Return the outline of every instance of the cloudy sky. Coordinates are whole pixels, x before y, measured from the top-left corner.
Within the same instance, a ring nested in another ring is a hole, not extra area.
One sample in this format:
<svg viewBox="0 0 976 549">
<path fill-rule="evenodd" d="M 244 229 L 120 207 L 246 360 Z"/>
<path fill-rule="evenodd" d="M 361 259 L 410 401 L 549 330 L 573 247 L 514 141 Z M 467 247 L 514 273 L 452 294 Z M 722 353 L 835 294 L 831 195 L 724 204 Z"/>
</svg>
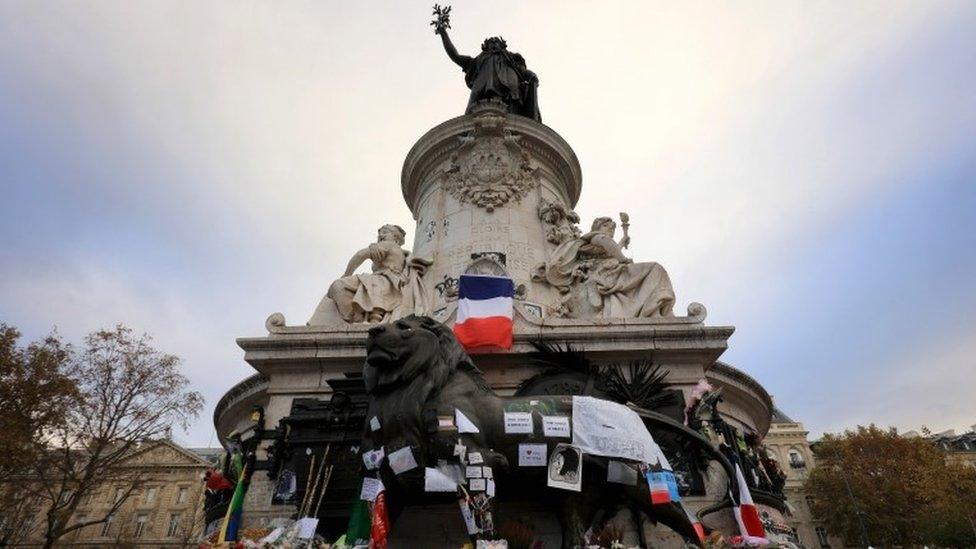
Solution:
<svg viewBox="0 0 976 549">
<path fill-rule="evenodd" d="M 583 194 L 577 209 L 585 220 L 627 209 L 632 217 L 633 255 L 669 268 L 682 310 L 690 300 L 707 304 L 710 323 L 737 326 L 724 359 L 760 379 L 783 409 L 817 434 L 871 421 L 903 428 L 962 428 L 976 422 L 972 391 L 976 357 L 976 2 L 920 2 L 455 2 L 452 35 L 461 52 L 475 52 L 484 36 L 501 34 L 539 76 L 542 118 L 575 148 L 584 172 Z M 153 335 L 159 348 L 183 357 L 187 375 L 208 400 L 208 409 L 182 441 L 212 444 L 211 409 L 228 386 L 252 373 L 234 338 L 263 335 L 267 314 L 281 310 L 292 324 L 302 324 L 352 252 L 372 239 L 381 222 L 414 226 L 399 190 L 399 173 L 405 152 L 429 128 L 464 111 L 468 91 L 428 25 L 430 3 L 121 1 L 0 1 L 0 318 L 36 339 L 55 328 L 68 339 L 120 322 Z"/>
</svg>

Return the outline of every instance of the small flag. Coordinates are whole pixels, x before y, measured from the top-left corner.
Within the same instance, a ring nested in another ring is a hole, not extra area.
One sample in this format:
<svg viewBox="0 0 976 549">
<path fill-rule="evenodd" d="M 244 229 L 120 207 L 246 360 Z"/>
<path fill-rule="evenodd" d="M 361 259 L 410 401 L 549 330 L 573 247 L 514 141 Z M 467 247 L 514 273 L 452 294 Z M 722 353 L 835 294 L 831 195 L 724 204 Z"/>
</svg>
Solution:
<svg viewBox="0 0 976 549">
<path fill-rule="evenodd" d="M 453 330 L 459 342 L 467 349 L 492 347 L 506 349 L 510 349 L 512 345 L 512 325 L 514 284 L 511 278 L 485 275 L 461 275 L 459 282 L 459 294 L 457 316 Z"/>
<path fill-rule="evenodd" d="M 247 471 L 247 467 L 245 464 L 241 470 L 240 476 L 228 507 L 220 534 L 218 540 L 220 544 L 230 541 L 236 541 L 238 532 L 240 526 L 244 499 L 247 488 L 247 483 L 245 482 Z"/>
<path fill-rule="evenodd" d="M 698 519 L 696 515 L 693 515 L 682 503 L 682 508 L 693 527 L 700 543 L 705 543 L 705 533 L 704 528 L 702 524 Z"/>
<path fill-rule="evenodd" d="M 652 504 L 663 504 L 673 502 L 680 502 L 680 497 L 675 476 L 673 471 L 647 471 L 646 476 L 649 485 Z"/>
<path fill-rule="evenodd" d="M 373 509 L 369 549 L 386 549 L 388 541 L 389 524 L 385 501 L 385 491 L 380 491 L 373 503 Z"/>
<path fill-rule="evenodd" d="M 734 508 L 734 512 L 740 531 L 741 535 L 761 538 L 765 537 L 764 529 L 756 507 L 752 499 L 751 494 L 740 467 L 736 462 L 735 469 L 739 491 L 739 502 Z"/>
</svg>

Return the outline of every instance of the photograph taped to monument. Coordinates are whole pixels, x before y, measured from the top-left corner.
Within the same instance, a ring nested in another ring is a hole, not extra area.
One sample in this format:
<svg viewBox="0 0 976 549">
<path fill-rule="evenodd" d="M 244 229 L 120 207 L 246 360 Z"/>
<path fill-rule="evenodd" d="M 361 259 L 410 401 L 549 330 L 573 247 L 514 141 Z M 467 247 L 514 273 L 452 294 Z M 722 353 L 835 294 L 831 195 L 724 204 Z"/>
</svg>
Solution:
<svg viewBox="0 0 976 549">
<path fill-rule="evenodd" d="M 582 464 L 582 450 L 569 444 L 561 443 L 556 445 L 549 459 L 547 479 L 547 485 L 551 487 L 575 491 L 581 491 Z"/>
</svg>

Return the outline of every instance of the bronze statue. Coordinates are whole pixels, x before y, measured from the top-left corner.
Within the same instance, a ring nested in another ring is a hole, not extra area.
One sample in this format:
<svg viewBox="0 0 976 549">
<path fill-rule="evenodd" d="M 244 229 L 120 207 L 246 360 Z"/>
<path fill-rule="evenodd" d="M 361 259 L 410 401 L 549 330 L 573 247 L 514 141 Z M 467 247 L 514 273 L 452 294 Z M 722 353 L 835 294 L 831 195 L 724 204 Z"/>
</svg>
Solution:
<svg viewBox="0 0 976 549">
<path fill-rule="evenodd" d="M 467 456 L 478 453 L 484 466 L 492 468 L 498 498 L 487 499 L 488 524 L 478 520 L 488 540 L 494 528 L 490 519 L 493 500 L 542 501 L 559 512 L 564 548 L 577 546 L 588 528 L 599 529 L 603 510 L 622 505 L 635 507 L 656 522 L 663 523 L 692 543 L 699 543 L 693 524 L 679 503 L 651 505 L 647 483 L 638 482 L 636 486 L 607 483 L 608 458 L 583 455 L 582 492 L 546 488 L 546 467 L 519 467 L 519 445 L 527 441 L 555 443 L 535 435 L 506 434 L 502 414 L 507 411 L 531 411 L 538 426 L 539 414 L 572 416 L 572 395 L 499 398 L 486 384 L 481 373 L 455 339 L 451 329 L 427 317 L 408 316 L 389 324 L 377 325 L 369 330 L 364 379 L 370 399 L 367 417 L 377 428 L 366 426 L 362 449 L 365 454 L 384 448 L 387 456 L 409 446 L 418 467 L 395 475 L 388 461 L 382 461 L 379 472 L 387 492 L 386 500 L 392 523 L 408 503 L 436 501 L 439 496 L 424 492 L 424 467 L 439 467 L 438 463 L 459 463 L 458 447 L 462 445 Z M 731 479 L 732 467 L 703 437 L 671 418 L 649 410 L 634 408 L 645 424 L 657 431 L 684 437 L 720 463 Z M 476 426 L 479 432 L 460 432 L 454 421 L 456 409 Z M 718 504 L 702 512 L 711 512 Z"/>
<path fill-rule="evenodd" d="M 434 5 L 434 19 L 431 23 L 435 28 L 435 33 L 441 37 L 445 50 L 452 61 L 461 67 L 465 74 L 465 82 L 471 91 L 466 113 L 470 113 L 477 101 L 496 99 L 506 104 L 509 112 L 527 117 L 542 122 L 537 100 L 538 76 L 527 68 L 524 58 L 519 54 L 508 50 L 506 41 L 500 37 L 490 37 L 483 42 L 481 53 L 474 57 L 459 54 L 448 35 L 450 6 L 442 7 Z"/>
</svg>

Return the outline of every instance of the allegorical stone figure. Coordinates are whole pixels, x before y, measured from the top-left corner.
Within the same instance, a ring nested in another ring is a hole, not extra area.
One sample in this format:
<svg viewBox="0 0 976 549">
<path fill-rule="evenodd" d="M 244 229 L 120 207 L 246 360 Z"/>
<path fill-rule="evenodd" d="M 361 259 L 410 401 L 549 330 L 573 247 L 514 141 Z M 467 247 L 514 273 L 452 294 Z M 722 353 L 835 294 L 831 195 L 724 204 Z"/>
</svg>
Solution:
<svg viewBox="0 0 976 549">
<path fill-rule="evenodd" d="M 508 50 L 506 41 L 500 37 L 487 38 L 483 43 L 481 53 L 474 57 L 459 54 L 448 35 L 450 7 L 441 8 L 435 5 L 434 10 L 435 20 L 430 23 L 435 26 L 435 32 L 440 35 L 445 49 L 451 60 L 461 67 L 465 75 L 465 82 L 471 91 L 466 113 L 470 113 L 475 104 L 482 100 L 496 99 L 506 103 L 509 111 L 542 122 L 537 99 L 538 76 L 527 68 L 524 58 L 519 54 Z"/>
<path fill-rule="evenodd" d="M 672 316 L 675 297 L 669 277 L 663 267 L 653 262 L 635 263 L 623 254 L 623 250 L 629 243 L 629 236 L 624 236 L 619 243 L 614 240 L 616 224 L 610 217 L 601 217 L 594 220 L 590 232 L 579 237 L 563 238 L 546 263 L 539 266 L 532 280 L 546 283 L 558 289 L 563 296 L 563 310 L 557 311 L 558 315 L 579 318 L 599 316 L 607 318 L 647 318 Z"/>
<path fill-rule="evenodd" d="M 315 311 L 308 325 L 333 324 L 340 320 L 349 323 L 372 323 L 385 322 L 412 314 L 423 314 L 429 312 L 430 299 L 421 279 L 431 261 L 409 256 L 409 252 L 401 248 L 405 241 L 405 232 L 400 226 L 387 224 L 379 228 L 377 241 L 355 253 L 349 262 L 343 276 L 333 283 Z M 354 274 L 355 270 L 367 260 L 372 261 L 372 272 L 368 274 Z"/>
</svg>

